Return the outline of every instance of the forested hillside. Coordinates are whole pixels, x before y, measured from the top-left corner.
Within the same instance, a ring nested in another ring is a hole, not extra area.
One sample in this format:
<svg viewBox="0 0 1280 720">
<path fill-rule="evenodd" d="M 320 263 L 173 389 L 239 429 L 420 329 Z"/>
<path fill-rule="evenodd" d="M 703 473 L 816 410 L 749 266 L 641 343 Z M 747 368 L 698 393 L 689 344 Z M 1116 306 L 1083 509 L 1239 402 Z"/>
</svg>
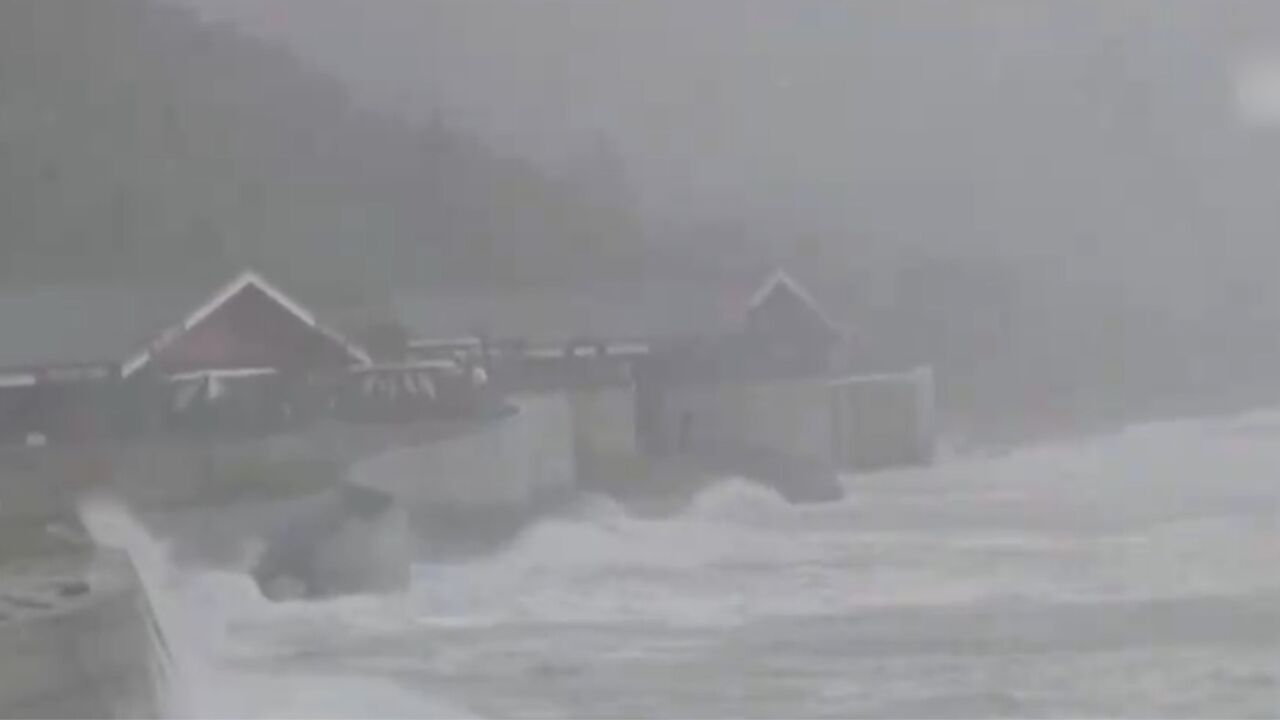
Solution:
<svg viewBox="0 0 1280 720">
<path fill-rule="evenodd" d="M 855 5 L 857 23 L 840 28 L 839 84 L 813 82 L 812 92 L 831 101 L 815 108 L 747 83 L 799 121 L 763 125 L 780 156 L 796 137 L 831 154 L 835 175 L 740 179 L 744 186 L 774 183 L 782 200 L 729 208 L 714 218 L 635 217 L 623 161 L 603 142 L 570 172 L 556 173 L 496 152 L 464 127 L 414 124 L 353 106 L 344 87 L 279 47 L 156 0 L 3 0 L 0 4 L 0 283 L 209 281 L 251 264 L 290 286 L 336 292 L 443 283 L 560 283 L 585 277 L 636 276 L 642 259 L 655 284 L 678 270 L 758 268 L 764 254 L 804 267 L 837 288 L 844 302 L 831 311 L 858 328 L 869 364 L 934 363 L 949 406 L 999 415 L 1012 407 L 1053 421 L 1167 403 L 1169 410 L 1280 395 L 1280 202 L 1280 139 L 1275 130 L 1243 124 L 1234 94 L 1236 72 L 1280 35 L 1280 14 L 1271 3 L 1236 1 L 1230 14 L 1198 0 L 1034 3 L 868 3 Z M 800 52 L 769 60 L 807 80 Z M 749 125 L 748 114 L 708 125 L 717 133 L 731 122 Z"/>
<path fill-rule="evenodd" d="M 459 128 L 413 128 L 353 107 L 342 88 L 280 49 L 243 36 L 228 26 L 202 24 L 187 10 L 140 0 L 7 0 L 0 5 L 0 273 L 3 279 L 46 282 L 208 278 L 251 263 L 305 283 L 382 284 L 448 279 L 554 276 L 588 263 L 608 267 L 635 246 L 636 225 L 623 198 L 608 195 L 609 178 L 551 178 L 522 161 L 497 156 Z"/>
</svg>

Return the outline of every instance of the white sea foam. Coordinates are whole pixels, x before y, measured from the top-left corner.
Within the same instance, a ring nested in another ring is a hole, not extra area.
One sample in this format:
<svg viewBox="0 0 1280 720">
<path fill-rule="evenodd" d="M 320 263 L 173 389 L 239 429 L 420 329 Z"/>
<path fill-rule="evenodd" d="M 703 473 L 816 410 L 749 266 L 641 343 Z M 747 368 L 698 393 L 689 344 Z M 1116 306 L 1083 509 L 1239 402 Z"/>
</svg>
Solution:
<svg viewBox="0 0 1280 720">
<path fill-rule="evenodd" d="M 410 691 L 382 678 L 311 672 L 264 672 L 244 668 L 243 661 L 264 661 L 299 637 L 339 639 L 344 635 L 404 627 L 410 614 L 396 611 L 397 598 L 353 597 L 326 603 L 271 603 L 264 599 L 248 575 L 229 572 L 182 572 L 171 563 L 168 547 L 151 535 L 122 504 L 109 499 L 95 498 L 84 503 L 80 512 L 86 527 L 98 544 L 127 551 L 143 583 L 171 656 L 167 686 L 169 714 L 176 717 L 463 717 L 469 714 L 457 706 Z"/>
<path fill-rule="evenodd" d="M 660 627 L 726 634 L 767 619 L 853 616 L 869 608 L 980 608 L 1008 600 L 1048 608 L 1061 604 L 1280 593 L 1272 568 L 1280 564 L 1280 544 L 1275 543 L 1280 426 L 1269 414 L 1245 418 L 1150 424 L 1107 437 L 1020 450 L 995 457 L 958 458 L 931 469 L 899 471 L 847 479 L 848 500 L 830 505 L 794 507 L 754 483 L 731 479 L 705 490 L 683 512 L 661 519 L 636 518 L 608 500 L 583 503 L 578 512 L 540 522 L 498 552 L 462 563 L 417 565 L 408 595 L 275 604 L 263 600 L 250 579 L 235 572 L 175 571 L 161 545 L 119 508 L 86 512 L 87 523 L 98 539 L 121 545 L 133 554 L 187 671 L 188 714 L 253 717 L 457 716 L 469 698 L 454 703 L 450 681 L 469 688 L 478 674 L 497 677 L 487 691 L 525 687 L 528 673 L 571 673 L 612 656 L 602 650 L 578 648 L 589 660 L 560 658 L 558 643 L 576 627 Z M 520 696 L 504 712 L 547 712 L 546 698 Z M 869 701 L 876 688 L 861 685 L 850 695 L 824 695 L 817 684 L 811 697 Z M 817 679 L 827 660 L 778 657 L 797 668 L 812 667 Z M 667 714 L 706 713 L 706 706 L 681 707 L 674 694 Z M 420 676 L 437 680 L 432 689 L 399 679 Z M 638 634 L 628 641 L 633 654 L 649 653 Z M 956 693 L 972 690 L 959 675 Z M 662 693 L 659 685 L 635 692 Z M 539 628 L 531 641 L 520 633 Z"/>
</svg>

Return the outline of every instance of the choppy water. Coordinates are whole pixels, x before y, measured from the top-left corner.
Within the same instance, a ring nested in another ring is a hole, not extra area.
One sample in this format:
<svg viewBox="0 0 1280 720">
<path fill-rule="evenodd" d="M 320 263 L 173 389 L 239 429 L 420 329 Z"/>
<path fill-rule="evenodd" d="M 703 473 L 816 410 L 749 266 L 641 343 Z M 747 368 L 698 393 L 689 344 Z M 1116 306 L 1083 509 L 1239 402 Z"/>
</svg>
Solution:
<svg viewBox="0 0 1280 720">
<path fill-rule="evenodd" d="M 275 605 L 264 602 L 246 576 L 178 568 L 159 560 L 163 618 L 183 664 L 180 712 L 197 715 L 254 717 L 595 716 L 769 717 L 826 716 L 1280 716 L 1280 415 L 1164 423 L 1090 441 L 950 460 L 933 469 L 850 478 L 847 502 L 799 509 L 743 482 L 731 481 L 707 491 L 684 514 L 665 520 L 636 520 L 604 500 L 534 528 L 501 553 L 465 564 L 417 566 L 408 595 Z"/>
</svg>

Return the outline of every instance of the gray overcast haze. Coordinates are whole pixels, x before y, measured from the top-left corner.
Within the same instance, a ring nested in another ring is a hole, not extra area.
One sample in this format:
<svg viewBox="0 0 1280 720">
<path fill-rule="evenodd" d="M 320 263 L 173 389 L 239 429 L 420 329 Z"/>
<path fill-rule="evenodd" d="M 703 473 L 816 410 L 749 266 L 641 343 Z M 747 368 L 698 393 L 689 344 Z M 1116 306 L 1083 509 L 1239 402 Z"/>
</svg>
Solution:
<svg viewBox="0 0 1280 720">
<path fill-rule="evenodd" d="M 1177 43 L 1222 42 L 1222 48 L 1202 47 L 1218 65 L 1197 70 L 1218 75 L 1222 97 L 1230 96 L 1237 71 L 1270 54 L 1277 36 L 1276 13 L 1262 2 L 1155 2 L 1144 0 L 1065 2 L 910 2 L 721 0 L 631 2 L 583 0 L 549 2 L 430 0 L 176 0 L 291 44 L 301 54 L 346 81 L 357 97 L 377 107 L 425 120 L 436 114 L 483 133 L 499 146 L 556 164 L 604 135 L 620 147 L 648 197 L 680 205 L 753 205 L 828 218 L 851 193 L 850 176 L 876 158 L 877 134 L 946 129 L 938 116 L 1001 112 L 989 96 L 977 95 L 965 73 L 986 73 L 986 88 L 1017 93 L 1017 82 L 1062 82 L 1061 72 L 1080 73 L 1115 60 L 1132 63 L 1135 74 L 1183 71 L 1176 65 L 1159 68 L 1160 52 L 1178 52 Z M 1123 47 L 1144 34 L 1152 38 L 1153 47 Z"/>
<path fill-rule="evenodd" d="M 1280 717 L 1280 0 L 0 0 L 0 717 L 868 717 Z"/>
<path fill-rule="evenodd" d="M 879 285 L 895 307 L 877 344 L 938 364 L 965 389 L 981 385 L 973 373 L 1010 374 L 980 357 L 995 344 L 1031 386 L 1050 393 L 1090 385 L 1164 397 L 1218 384 L 1223 376 L 1264 378 L 1280 355 L 1280 297 L 1272 280 L 1280 234 L 1280 134 L 1272 126 L 1278 102 L 1275 58 L 1280 56 L 1280 7 L 1262 0 L 1079 0 L 1072 2 L 764 2 L 751 0 L 679 2 L 458 2 L 406 0 L 176 0 L 280 42 L 336 77 L 365 105 L 424 123 L 435 117 L 479 135 L 499 151 L 530 158 L 554 173 L 605 144 L 620 154 L 650 233 L 714 255 L 734 256 L 735 243 L 813 262 L 875 294 Z M 1106 390 L 1096 402 L 1125 404 Z"/>
</svg>

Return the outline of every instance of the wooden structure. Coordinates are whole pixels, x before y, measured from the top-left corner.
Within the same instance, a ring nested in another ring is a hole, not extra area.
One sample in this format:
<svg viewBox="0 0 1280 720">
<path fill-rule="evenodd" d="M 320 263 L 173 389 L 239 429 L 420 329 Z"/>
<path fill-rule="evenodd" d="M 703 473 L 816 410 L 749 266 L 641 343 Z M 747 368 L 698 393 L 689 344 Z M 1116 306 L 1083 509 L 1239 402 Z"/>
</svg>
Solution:
<svg viewBox="0 0 1280 720">
<path fill-rule="evenodd" d="M 788 274 L 780 270 L 769 277 L 750 298 L 734 330 L 712 337 L 673 342 L 644 358 L 636 368 L 636 423 L 640 446 L 654 456 L 696 453 L 746 453 L 768 448 L 787 454 L 814 455 L 807 442 L 789 442 L 784 439 L 794 437 L 798 417 L 827 417 L 830 413 L 828 400 L 811 392 L 804 380 L 823 380 L 833 372 L 832 359 L 848 335 L 831 321 L 812 295 Z M 831 460 L 830 453 L 822 453 L 819 459 Z"/>
<path fill-rule="evenodd" d="M 323 410 L 321 396 L 343 380 L 351 369 L 371 364 L 366 351 L 319 322 L 312 312 L 254 272 L 242 273 L 184 316 L 136 343 L 133 348 L 113 358 L 75 364 L 79 358 L 64 358 L 49 366 L 0 369 L 0 442 L 34 444 L 81 442 L 106 437 L 175 429 L 208 430 L 216 426 L 235 427 L 244 432 L 257 432 Z"/>
<path fill-rule="evenodd" d="M 245 272 L 121 364 L 120 376 L 125 379 L 151 366 L 165 376 L 202 374 L 233 374 L 267 370 L 298 372 L 340 371 L 353 365 L 367 365 L 372 362 L 366 352 L 318 322 L 310 311 L 255 273 Z"/>
</svg>

